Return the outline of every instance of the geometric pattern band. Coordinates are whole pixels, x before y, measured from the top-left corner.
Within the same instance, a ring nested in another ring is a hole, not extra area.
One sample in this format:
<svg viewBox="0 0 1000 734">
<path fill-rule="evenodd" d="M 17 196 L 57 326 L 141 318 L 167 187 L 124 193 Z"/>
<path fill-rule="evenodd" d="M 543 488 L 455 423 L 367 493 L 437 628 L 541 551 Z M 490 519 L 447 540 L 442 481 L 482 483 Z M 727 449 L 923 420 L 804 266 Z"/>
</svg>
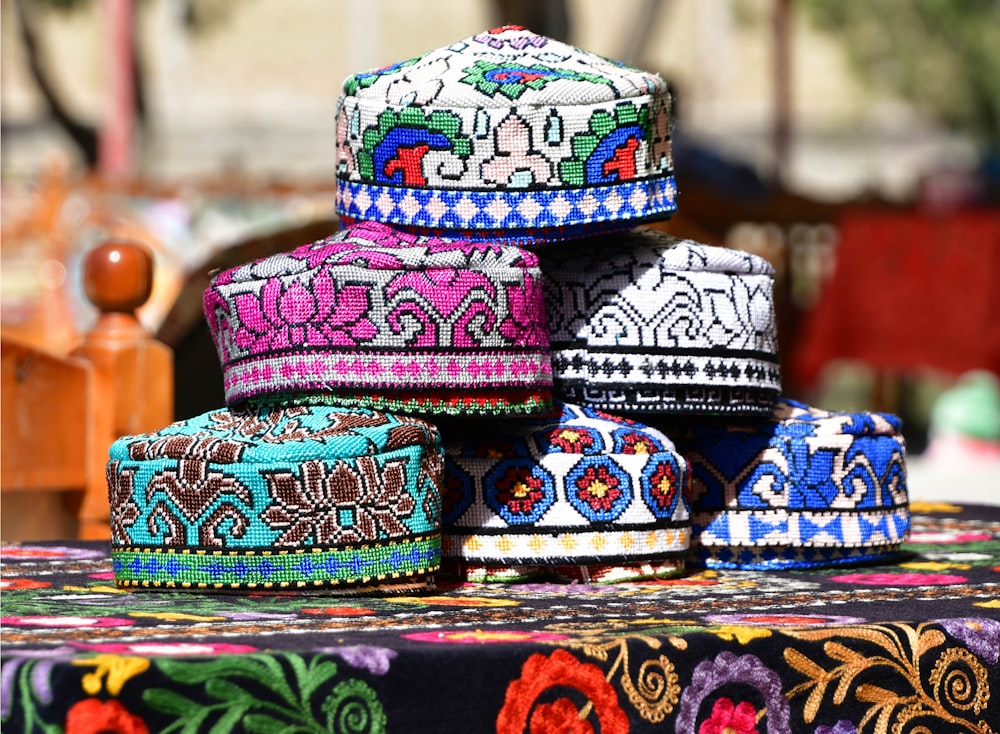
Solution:
<svg viewBox="0 0 1000 734">
<path fill-rule="evenodd" d="M 639 387 L 625 386 L 608 388 L 593 386 L 560 385 L 559 394 L 565 400 L 613 412 L 643 412 L 681 414 L 686 413 L 757 416 L 771 411 L 779 395 L 778 389 L 747 386 L 712 385 L 674 385 Z"/>
<path fill-rule="evenodd" d="M 339 586 L 419 576 L 436 571 L 440 564 L 440 537 L 433 535 L 355 547 L 326 548 L 318 547 L 287 549 L 245 549 L 222 551 L 215 549 L 168 549 L 160 547 L 112 547 L 113 571 L 119 585 L 128 586 L 204 589 L 274 589 Z"/>
<path fill-rule="evenodd" d="M 460 558 L 465 561 L 489 564 L 518 565 L 525 563 L 537 565 L 539 558 L 545 558 L 545 566 L 565 564 L 612 564 L 624 561 L 665 557 L 664 548 L 680 549 L 682 556 L 690 541 L 690 529 L 686 524 L 674 523 L 672 527 L 634 530 L 552 532 L 531 532 L 517 533 L 515 529 L 497 535 L 477 533 L 445 533 L 442 537 L 442 555 L 446 558 Z"/>
<path fill-rule="evenodd" d="M 559 232 L 560 237 L 577 237 L 602 231 L 594 225 L 625 222 L 618 227 L 632 226 L 644 220 L 662 218 L 675 212 L 677 191 L 674 177 L 670 175 L 650 180 L 619 183 L 613 186 L 541 191 L 437 191 L 373 185 L 342 180 L 338 182 L 340 213 L 345 219 L 382 221 L 405 229 L 418 228 L 422 231 L 440 234 L 455 230 L 464 238 L 475 241 L 477 232 L 487 232 L 491 238 L 510 239 L 528 238 L 534 232 Z"/>
<path fill-rule="evenodd" d="M 228 365 L 224 378 L 225 392 L 230 403 L 265 394 L 285 392 L 290 384 L 302 390 L 340 387 L 361 388 L 398 388 L 403 385 L 414 390 L 455 387 L 459 385 L 480 386 L 533 386 L 551 384 L 551 363 L 547 352 L 540 350 L 509 351 L 427 350 L 423 353 L 418 349 L 397 352 L 367 352 L 315 348 L 298 354 L 289 352 L 273 359 L 267 356 L 252 356 Z"/>
<path fill-rule="evenodd" d="M 780 390 L 780 368 L 777 355 L 747 350 L 741 351 L 733 350 L 725 355 L 702 355 L 680 348 L 666 354 L 658 354 L 653 350 L 640 353 L 590 346 L 577 349 L 560 348 L 553 356 L 552 361 L 561 382 L 581 381 L 585 384 L 590 376 L 602 375 L 601 385 L 606 385 L 617 380 L 623 386 L 642 384 L 658 386 L 666 381 L 672 384 L 710 384 L 764 386 Z"/>
</svg>

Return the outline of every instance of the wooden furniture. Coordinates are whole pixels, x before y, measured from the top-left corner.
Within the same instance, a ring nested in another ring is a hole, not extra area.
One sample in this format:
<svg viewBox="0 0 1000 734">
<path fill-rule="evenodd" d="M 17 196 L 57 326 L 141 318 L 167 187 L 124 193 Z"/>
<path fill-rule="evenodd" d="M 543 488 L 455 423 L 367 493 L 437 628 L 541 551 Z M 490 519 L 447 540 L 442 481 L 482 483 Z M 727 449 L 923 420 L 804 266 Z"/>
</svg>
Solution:
<svg viewBox="0 0 1000 734">
<path fill-rule="evenodd" d="M 117 436 L 159 429 L 173 420 L 173 359 L 171 350 L 148 334 L 134 313 L 150 297 L 153 281 L 153 258 L 145 247 L 129 242 L 107 242 L 89 253 L 82 270 L 85 295 L 100 311 L 95 325 L 69 355 L 51 353 L 4 335 L 0 352 L 2 364 L 2 420 L 0 424 L 0 480 L 4 540 L 59 538 L 106 539 L 110 537 L 105 469 L 110 445 Z"/>
</svg>

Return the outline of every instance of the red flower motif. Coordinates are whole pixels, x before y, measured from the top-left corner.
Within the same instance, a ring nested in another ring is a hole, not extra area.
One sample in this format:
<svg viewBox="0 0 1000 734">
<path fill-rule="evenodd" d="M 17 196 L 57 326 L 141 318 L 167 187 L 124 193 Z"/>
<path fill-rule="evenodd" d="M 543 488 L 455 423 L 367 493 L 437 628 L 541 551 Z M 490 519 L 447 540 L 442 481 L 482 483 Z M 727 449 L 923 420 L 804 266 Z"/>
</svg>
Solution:
<svg viewBox="0 0 1000 734">
<path fill-rule="evenodd" d="M 621 453 L 626 454 L 639 454 L 650 455 L 659 451 L 659 449 L 653 441 L 648 437 L 640 433 L 629 433 L 622 436 L 622 442 Z"/>
<path fill-rule="evenodd" d="M 511 467 L 497 483 L 497 501 L 506 506 L 511 515 L 530 515 L 536 504 L 544 499 L 544 494 L 542 490 L 543 483 L 541 479 L 532 475 L 530 467 Z"/>
<path fill-rule="evenodd" d="M 592 466 L 587 468 L 583 475 L 575 481 L 578 488 L 577 496 L 582 502 L 586 502 L 595 512 L 609 512 L 623 493 L 618 489 L 619 479 L 611 474 L 605 466 L 594 467 Z"/>
<path fill-rule="evenodd" d="M 569 427 L 554 429 L 548 436 L 550 444 L 565 453 L 580 454 L 586 453 L 586 449 L 592 447 L 594 443 L 593 436 L 587 431 L 583 429 L 576 429 Z"/>
<path fill-rule="evenodd" d="M 132 714 L 117 700 L 113 699 L 105 701 L 95 698 L 88 698 L 77 702 L 67 712 L 65 728 L 66 734 L 149 734 L 148 728 L 141 717 Z"/>
<path fill-rule="evenodd" d="M 668 462 L 662 462 L 651 476 L 650 495 L 662 511 L 670 508 L 673 503 L 678 484 L 676 474 L 672 465 Z"/>
<path fill-rule="evenodd" d="M 757 713 L 755 708 L 750 702 L 742 701 L 737 705 L 726 696 L 715 701 L 710 717 L 702 723 L 697 734 L 759 734 L 756 727 Z"/>
<path fill-rule="evenodd" d="M 626 715 L 619 705 L 616 692 L 606 679 L 602 670 L 592 663 L 582 663 L 569 652 L 558 648 L 548 657 L 540 653 L 530 655 L 522 668 L 521 677 L 508 686 L 503 707 L 497 717 L 497 734 L 522 734 L 527 724 L 530 734 L 593 734 L 594 728 L 587 718 L 581 719 L 577 705 L 564 696 L 547 703 L 533 706 L 546 690 L 552 688 L 574 688 L 591 703 L 602 734 L 623 734 L 629 730 L 629 723 Z"/>
</svg>

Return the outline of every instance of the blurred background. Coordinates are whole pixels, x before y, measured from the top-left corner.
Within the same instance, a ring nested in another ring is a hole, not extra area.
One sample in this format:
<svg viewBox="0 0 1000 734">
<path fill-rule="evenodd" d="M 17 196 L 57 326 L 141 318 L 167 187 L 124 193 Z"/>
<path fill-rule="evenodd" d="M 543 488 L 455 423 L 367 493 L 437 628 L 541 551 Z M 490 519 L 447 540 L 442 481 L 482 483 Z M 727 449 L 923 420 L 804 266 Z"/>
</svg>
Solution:
<svg viewBox="0 0 1000 734">
<path fill-rule="evenodd" d="M 93 324 L 98 312 L 83 295 L 80 272 L 85 253 L 107 238 L 134 239 L 156 253 L 152 298 L 138 311 L 142 324 L 175 352 L 175 417 L 183 418 L 223 405 L 221 376 L 200 310 L 208 271 L 296 246 L 334 232 L 335 108 L 341 83 L 348 74 L 410 58 L 494 26 L 510 22 L 664 75 L 676 89 L 675 160 L 680 212 L 659 228 L 704 242 L 756 252 L 775 264 L 785 393 L 826 409 L 886 409 L 904 417 L 912 484 L 921 496 L 1000 500 L 1000 6 L 995 0 L 838 0 L 250 0 L 1 0 L 0 141 L 2 240 L 0 311 L 4 336 L 64 355 Z"/>
</svg>

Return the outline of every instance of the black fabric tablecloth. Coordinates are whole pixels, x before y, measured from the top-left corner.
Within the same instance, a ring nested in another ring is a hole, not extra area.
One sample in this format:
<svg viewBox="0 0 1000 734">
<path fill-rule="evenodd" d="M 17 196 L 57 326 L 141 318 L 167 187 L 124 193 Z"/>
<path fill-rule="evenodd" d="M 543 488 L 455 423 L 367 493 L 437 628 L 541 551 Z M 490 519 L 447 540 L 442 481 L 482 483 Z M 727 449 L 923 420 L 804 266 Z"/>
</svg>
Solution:
<svg viewBox="0 0 1000 734">
<path fill-rule="evenodd" d="M 77 542 L 2 545 L 2 723 L 4 732 L 448 732 L 752 732 L 991 732 L 1000 726 L 1000 507 L 914 505 L 913 533 L 900 558 L 879 566 L 801 571 L 693 571 L 673 580 L 615 585 L 461 585 L 409 597 L 352 597 L 320 592 L 276 594 L 127 590 L 115 588 L 106 544 Z"/>
</svg>

